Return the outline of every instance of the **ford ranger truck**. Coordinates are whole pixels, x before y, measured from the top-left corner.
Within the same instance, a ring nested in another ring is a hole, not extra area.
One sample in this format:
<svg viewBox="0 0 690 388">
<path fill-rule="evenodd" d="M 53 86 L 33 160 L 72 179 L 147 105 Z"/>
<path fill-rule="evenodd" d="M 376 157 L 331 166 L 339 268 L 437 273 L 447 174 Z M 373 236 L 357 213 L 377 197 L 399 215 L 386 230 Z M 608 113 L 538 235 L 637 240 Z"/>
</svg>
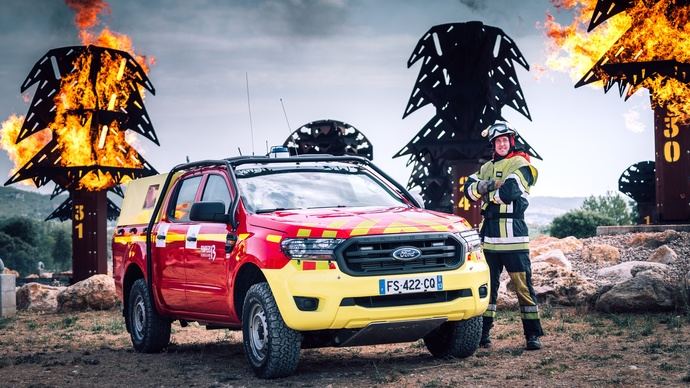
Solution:
<svg viewBox="0 0 690 388">
<path fill-rule="evenodd" d="M 272 378 L 290 375 L 296 370 L 301 348 L 353 346 L 416 341 L 422 337 L 428 350 L 436 357 L 469 357 L 478 348 L 482 326 L 481 316 L 488 306 L 489 271 L 480 249 L 480 238 L 464 219 L 448 214 L 424 210 L 406 190 L 365 158 L 321 155 L 279 158 L 239 157 L 178 165 L 168 173 L 129 182 L 113 240 L 113 275 L 133 347 L 140 352 L 157 352 L 169 345 L 172 320 L 178 320 L 183 327 L 194 320 L 208 329 L 242 330 L 246 358 L 257 377 Z"/>
</svg>

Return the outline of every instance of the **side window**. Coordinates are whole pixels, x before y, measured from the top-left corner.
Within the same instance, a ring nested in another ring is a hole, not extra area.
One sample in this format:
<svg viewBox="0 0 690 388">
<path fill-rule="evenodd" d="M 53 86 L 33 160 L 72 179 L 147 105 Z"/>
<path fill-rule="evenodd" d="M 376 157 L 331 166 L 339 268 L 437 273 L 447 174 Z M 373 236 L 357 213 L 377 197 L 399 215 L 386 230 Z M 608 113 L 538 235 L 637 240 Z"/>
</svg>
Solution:
<svg viewBox="0 0 690 388">
<path fill-rule="evenodd" d="M 204 201 L 223 202 L 227 210 L 230 205 L 231 199 L 229 190 L 225 180 L 222 176 L 214 174 L 208 175 L 208 178 L 201 200 Z"/>
<path fill-rule="evenodd" d="M 182 181 L 179 187 L 174 204 L 169 209 L 168 215 L 173 221 L 184 222 L 189 221 L 189 214 L 199 185 L 201 180 L 201 176 L 195 176 Z"/>
</svg>

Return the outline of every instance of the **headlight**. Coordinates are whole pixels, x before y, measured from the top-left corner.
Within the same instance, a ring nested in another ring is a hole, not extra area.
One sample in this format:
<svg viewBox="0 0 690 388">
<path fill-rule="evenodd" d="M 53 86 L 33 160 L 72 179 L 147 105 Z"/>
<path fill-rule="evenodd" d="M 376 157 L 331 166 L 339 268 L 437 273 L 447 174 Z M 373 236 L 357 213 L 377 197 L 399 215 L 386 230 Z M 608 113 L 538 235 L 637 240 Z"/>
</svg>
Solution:
<svg viewBox="0 0 690 388">
<path fill-rule="evenodd" d="M 479 251 L 481 247 L 481 240 L 479 235 L 475 229 L 471 229 L 464 231 L 456 233 L 456 234 L 465 244 L 467 249 L 467 253 L 475 251 Z"/>
<path fill-rule="evenodd" d="M 283 252 L 292 259 L 332 260 L 335 260 L 334 249 L 345 240 L 343 239 L 284 239 L 281 243 L 281 247 Z"/>
</svg>

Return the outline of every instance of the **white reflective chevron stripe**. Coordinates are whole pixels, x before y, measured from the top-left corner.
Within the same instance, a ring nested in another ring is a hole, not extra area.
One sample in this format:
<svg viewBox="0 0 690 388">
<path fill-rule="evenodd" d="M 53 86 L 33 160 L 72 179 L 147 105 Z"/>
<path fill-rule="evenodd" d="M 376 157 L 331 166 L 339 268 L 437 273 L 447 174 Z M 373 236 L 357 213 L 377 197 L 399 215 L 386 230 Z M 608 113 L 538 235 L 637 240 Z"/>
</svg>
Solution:
<svg viewBox="0 0 690 388">
<path fill-rule="evenodd" d="M 492 237 L 484 236 L 484 243 L 500 244 L 521 243 L 529 243 L 529 236 L 502 237 Z"/>
<path fill-rule="evenodd" d="M 534 305 L 535 306 L 520 306 L 520 308 L 521 312 L 526 313 L 528 313 L 533 312 L 531 313 L 537 312 L 539 311 L 538 306 Z"/>
<path fill-rule="evenodd" d="M 488 311 L 496 311 L 496 304 L 489 304 L 487 308 Z"/>
<path fill-rule="evenodd" d="M 514 179 L 517 182 L 518 186 L 518 187 L 523 194 L 527 193 L 528 194 L 529 193 L 527 189 L 524 186 L 521 179 L 514 173 L 512 174 L 510 174 L 506 179 L 506 180 L 510 179 Z"/>
<path fill-rule="evenodd" d="M 506 225 L 507 237 L 512 237 L 514 236 L 513 225 L 513 220 L 512 218 L 508 218 L 507 220 L 506 218 Z"/>
</svg>

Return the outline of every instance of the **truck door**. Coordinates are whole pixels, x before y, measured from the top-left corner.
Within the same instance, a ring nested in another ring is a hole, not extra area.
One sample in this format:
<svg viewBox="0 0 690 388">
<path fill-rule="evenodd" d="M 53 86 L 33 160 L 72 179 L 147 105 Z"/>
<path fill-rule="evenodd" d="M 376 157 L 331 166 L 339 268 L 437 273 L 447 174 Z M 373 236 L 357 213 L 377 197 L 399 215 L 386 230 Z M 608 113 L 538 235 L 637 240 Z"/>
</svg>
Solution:
<svg viewBox="0 0 690 388">
<path fill-rule="evenodd" d="M 189 214 L 192 205 L 197 197 L 203 175 L 197 175 L 182 178 L 173 189 L 171 198 L 169 201 L 165 215 L 152 232 L 154 241 L 152 249 L 155 266 L 155 276 L 164 305 L 168 308 L 174 310 L 188 310 L 185 289 L 186 280 L 185 261 L 185 251 L 186 239 L 190 226 L 194 224 L 189 221 Z"/>
<path fill-rule="evenodd" d="M 218 315 L 229 316 L 230 312 L 230 298 L 229 275 L 234 270 L 235 260 L 230 260 L 230 255 L 225 253 L 225 246 L 228 233 L 232 232 L 231 226 L 223 223 L 199 222 L 195 225 L 196 229 L 196 241 L 190 241 L 191 233 L 187 235 L 186 265 L 187 291 L 186 295 L 189 309 L 191 311 Z M 201 201 L 223 202 L 227 210 L 231 202 L 231 196 L 228 183 L 225 176 L 217 173 L 208 173 L 201 196 Z"/>
</svg>

